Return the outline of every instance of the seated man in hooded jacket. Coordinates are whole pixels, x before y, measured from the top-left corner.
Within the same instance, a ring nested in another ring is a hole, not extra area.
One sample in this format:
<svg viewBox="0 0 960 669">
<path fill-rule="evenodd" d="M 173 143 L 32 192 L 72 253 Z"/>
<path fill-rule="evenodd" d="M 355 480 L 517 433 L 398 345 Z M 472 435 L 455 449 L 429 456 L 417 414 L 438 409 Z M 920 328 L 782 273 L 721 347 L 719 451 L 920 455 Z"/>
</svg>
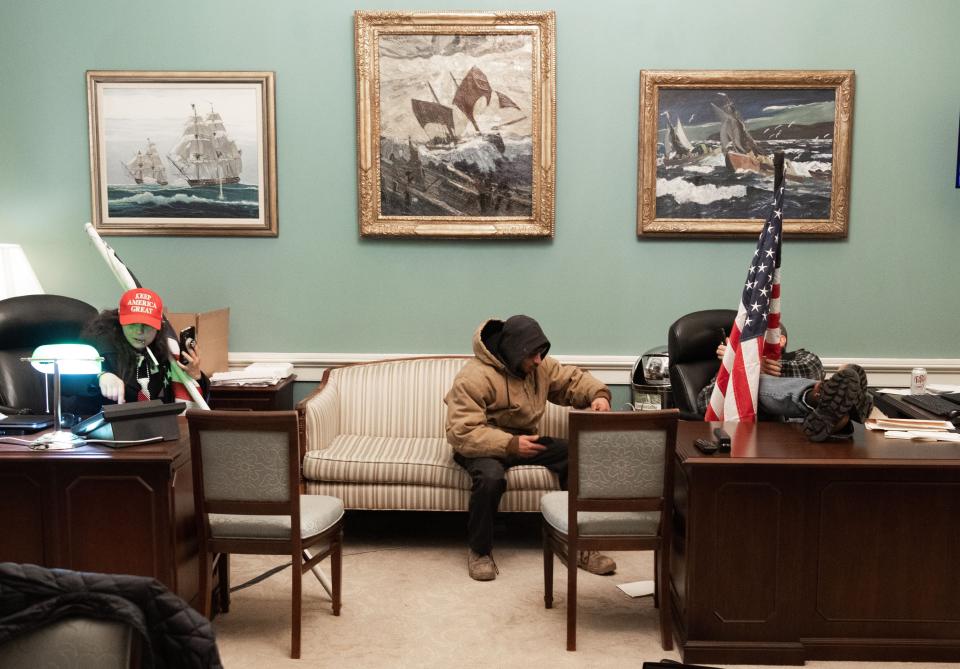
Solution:
<svg viewBox="0 0 960 669">
<path fill-rule="evenodd" d="M 537 322 L 528 316 L 515 315 L 505 321 L 490 319 L 480 325 L 473 337 L 474 356 L 460 371 L 445 398 L 447 407 L 446 436 L 454 451 L 454 458 L 471 476 L 472 488 L 468 511 L 468 571 L 473 580 L 495 580 L 498 570 L 492 556 L 494 517 L 506 488 L 505 473 L 508 468 L 520 465 L 542 465 L 556 473 L 565 490 L 567 471 L 567 441 L 536 434 L 548 400 L 556 404 L 603 411 L 610 411 L 610 392 L 604 384 L 578 367 L 561 364 L 547 355 L 550 343 Z M 578 566 L 597 574 L 612 574 L 616 568 L 614 560 L 595 551 L 582 551 L 578 557 Z"/>
</svg>

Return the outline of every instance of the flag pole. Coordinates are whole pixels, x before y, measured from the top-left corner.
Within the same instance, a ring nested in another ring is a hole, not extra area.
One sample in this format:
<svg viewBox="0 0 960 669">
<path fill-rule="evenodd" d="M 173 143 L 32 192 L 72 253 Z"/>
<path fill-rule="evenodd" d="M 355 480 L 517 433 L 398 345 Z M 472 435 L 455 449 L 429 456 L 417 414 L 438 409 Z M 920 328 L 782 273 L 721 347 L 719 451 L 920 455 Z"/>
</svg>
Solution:
<svg viewBox="0 0 960 669">
<path fill-rule="evenodd" d="M 115 251 L 105 243 L 91 223 L 89 221 L 83 226 L 94 246 L 124 290 L 142 287 L 126 266 L 116 255 Z M 183 384 L 191 398 L 198 408 L 205 410 L 210 408 L 200 393 L 195 381 L 177 364 L 175 357 L 171 355 L 170 371 L 174 381 Z M 166 315 L 162 315 L 163 324 L 172 332 L 173 330 Z"/>
</svg>

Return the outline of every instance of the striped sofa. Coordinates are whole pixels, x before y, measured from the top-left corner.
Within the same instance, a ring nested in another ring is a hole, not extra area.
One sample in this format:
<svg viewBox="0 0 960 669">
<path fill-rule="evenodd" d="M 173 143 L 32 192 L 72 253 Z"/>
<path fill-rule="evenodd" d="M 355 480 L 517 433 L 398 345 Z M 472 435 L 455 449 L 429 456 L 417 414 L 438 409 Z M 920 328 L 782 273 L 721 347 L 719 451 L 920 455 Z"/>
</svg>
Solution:
<svg viewBox="0 0 960 669">
<path fill-rule="evenodd" d="M 303 473 L 307 493 L 338 496 L 348 509 L 467 511 L 471 483 L 468 475 L 454 460 L 444 432 L 446 409 L 443 399 L 457 373 L 470 357 L 464 356 L 394 359 L 327 369 L 318 388 L 297 405 L 303 453 Z M 557 476 L 542 466 L 517 466 L 507 471 L 507 490 L 499 505 L 502 511 L 538 512 L 541 495 L 559 489 Z M 540 434 L 566 438 L 568 408 L 550 404 L 541 423 Z"/>
</svg>

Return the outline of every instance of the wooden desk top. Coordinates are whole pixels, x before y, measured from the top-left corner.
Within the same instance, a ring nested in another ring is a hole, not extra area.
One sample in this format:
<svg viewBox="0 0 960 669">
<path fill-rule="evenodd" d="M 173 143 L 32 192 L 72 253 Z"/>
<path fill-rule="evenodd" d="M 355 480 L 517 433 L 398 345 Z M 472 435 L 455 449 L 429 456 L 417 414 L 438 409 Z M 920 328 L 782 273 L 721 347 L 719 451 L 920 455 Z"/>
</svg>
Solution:
<svg viewBox="0 0 960 669">
<path fill-rule="evenodd" d="M 854 439 L 841 441 L 811 442 L 802 433 L 800 424 L 771 422 L 749 423 L 710 423 L 703 421 L 679 421 L 676 450 L 683 464 L 744 465 L 762 465 L 791 463 L 807 466 L 856 467 L 889 466 L 960 468 L 960 444 L 947 442 L 924 442 L 884 438 L 882 432 L 865 430 L 861 424 L 855 424 Z M 721 425 L 731 435 L 732 447 L 729 453 L 702 454 L 693 444 L 696 438 L 713 439 L 712 429 Z"/>
<path fill-rule="evenodd" d="M 184 416 L 177 417 L 181 437 L 176 441 L 166 441 L 148 444 L 128 446 L 120 448 L 113 448 L 97 444 L 90 444 L 67 450 L 32 450 L 28 446 L 11 441 L 0 441 L 0 462 L 27 461 L 39 461 L 44 458 L 55 460 L 97 460 L 136 461 L 162 461 L 177 462 L 182 458 L 190 458 L 189 430 Z M 9 438 L 32 441 L 49 430 L 33 433 Z"/>
</svg>

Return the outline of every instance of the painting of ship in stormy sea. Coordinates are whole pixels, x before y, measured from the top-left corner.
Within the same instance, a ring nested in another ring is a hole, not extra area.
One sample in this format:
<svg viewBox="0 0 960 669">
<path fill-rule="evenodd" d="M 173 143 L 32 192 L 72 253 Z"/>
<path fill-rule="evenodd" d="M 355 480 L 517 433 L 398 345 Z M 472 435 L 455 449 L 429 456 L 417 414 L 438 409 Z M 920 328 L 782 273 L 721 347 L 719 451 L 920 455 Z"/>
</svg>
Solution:
<svg viewBox="0 0 960 669">
<path fill-rule="evenodd" d="M 785 153 L 785 187 L 784 212 L 786 232 L 838 232 L 834 215 L 845 215 L 847 193 L 844 180 L 836 177 L 849 174 L 849 122 L 838 123 L 838 104 L 843 104 L 841 87 L 759 87 L 731 86 L 669 87 L 665 85 L 659 89 L 655 108 L 647 109 L 651 128 L 656 128 L 645 144 L 648 174 L 653 177 L 654 197 L 646 200 L 657 222 L 705 222 L 695 227 L 698 232 L 710 231 L 710 224 L 718 231 L 739 232 L 745 227 L 736 223 L 754 220 L 748 227 L 757 230 L 769 207 L 774 153 Z"/>
<path fill-rule="evenodd" d="M 93 148 L 96 212 L 101 215 L 97 227 L 105 233 L 154 234 L 262 234 L 276 226 L 269 223 L 269 164 L 265 139 L 263 92 L 261 84 L 232 81 L 228 84 L 141 82 L 95 82 L 96 126 L 96 144 Z"/>
<path fill-rule="evenodd" d="M 531 215 L 532 157 L 530 75 L 531 39 L 523 37 L 469 37 L 391 36 L 380 41 L 381 73 L 381 135 L 380 139 L 381 209 L 382 215 L 419 216 L 485 216 L 508 215 Z"/>
<path fill-rule="evenodd" d="M 361 138 L 360 156 L 361 230 L 364 234 L 415 234 L 433 236 L 499 236 L 508 228 L 511 236 L 552 234 L 552 138 L 543 135 L 545 113 L 552 124 L 552 88 L 537 82 L 554 63 L 541 57 L 542 28 L 552 25 L 552 12 L 515 18 L 520 27 L 511 30 L 452 26 L 447 15 L 442 26 L 428 26 L 431 16 L 412 13 L 410 20 L 424 24 L 423 32 L 398 28 L 398 32 L 379 30 L 370 57 L 358 52 L 358 97 Z M 370 138 L 363 137 L 366 127 L 363 98 L 366 75 L 372 76 L 377 105 L 370 116 Z M 369 138 L 375 165 L 371 184 L 364 168 L 364 143 Z M 359 11 L 357 19 L 362 31 L 367 24 L 395 19 Z M 544 177 L 536 177 L 543 154 L 547 156 L 542 174 L 549 174 L 549 197 L 544 197 Z M 374 64 L 369 72 L 362 68 L 367 61 Z M 543 142 L 550 142 L 548 151 L 541 151 Z M 366 196 L 365 184 L 370 182 L 370 197 Z M 359 40 L 358 49 L 365 48 L 366 40 Z M 499 14 L 497 20 L 510 21 Z"/>
</svg>

